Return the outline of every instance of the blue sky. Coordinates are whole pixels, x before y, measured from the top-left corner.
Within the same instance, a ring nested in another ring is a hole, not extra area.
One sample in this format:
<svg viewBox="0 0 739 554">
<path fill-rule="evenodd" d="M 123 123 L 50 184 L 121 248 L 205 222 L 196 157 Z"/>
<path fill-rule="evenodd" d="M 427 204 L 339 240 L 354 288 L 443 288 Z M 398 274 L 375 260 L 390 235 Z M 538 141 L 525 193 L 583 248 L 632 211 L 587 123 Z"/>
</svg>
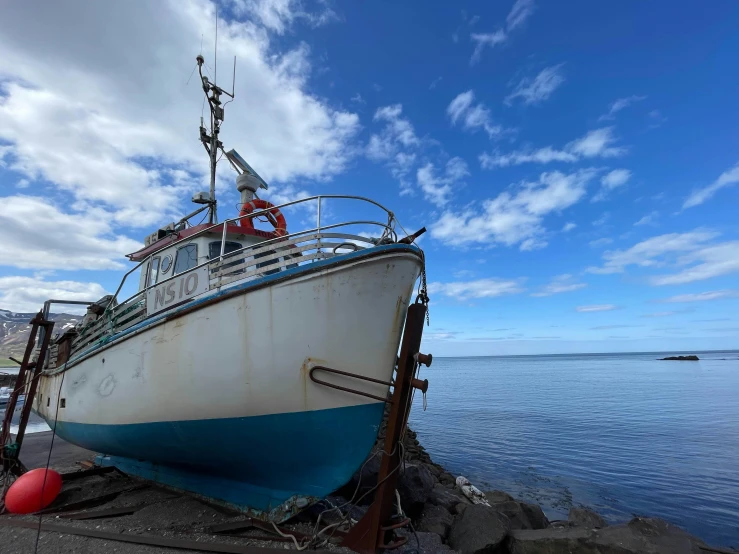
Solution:
<svg viewBox="0 0 739 554">
<path fill-rule="evenodd" d="M 712 349 L 736 348 L 739 331 L 739 227 L 738 76 L 739 4 L 729 1 L 699 2 L 394 2 L 348 3 L 283 0 L 237 0 L 220 3 L 218 58 L 222 83 L 237 55 L 236 101 L 228 106 L 222 138 L 228 147 L 236 147 L 270 183 L 269 200 L 284 201 L 315 193 L 369 195 L 394 210 L 407 229 L 429 228 L 420 245 L 426 250 L 432 302 L 425 347 L 439 355 L 462 355 Z M 206 188 L 207 160 L 196 137 L 202 102 L 196 79 L 188 79 L 200 48 L 213 69 L 214 4 L 204 0 L 90 6 L 85 2 L 47 3 L 42 21 L 27 4 L 8 7 L 0 26 L 0 148 L 0 221 L 6 241 L 0 252 L 0 308 L 31 311 L 49 296 L 86 298 L 114 290 L 128 263 L 122 255 L 136 249 L 145 235 L 190 210 L 189 196 Z M 220 217 L 237 215 L 233 176 L 222 167 L 219 174 Z M 327 218 L 357 216 L 352 207 L 336 205 Z M 307 223 L 307 212 L 288 213 L 294 227 Z"/>
</svg>

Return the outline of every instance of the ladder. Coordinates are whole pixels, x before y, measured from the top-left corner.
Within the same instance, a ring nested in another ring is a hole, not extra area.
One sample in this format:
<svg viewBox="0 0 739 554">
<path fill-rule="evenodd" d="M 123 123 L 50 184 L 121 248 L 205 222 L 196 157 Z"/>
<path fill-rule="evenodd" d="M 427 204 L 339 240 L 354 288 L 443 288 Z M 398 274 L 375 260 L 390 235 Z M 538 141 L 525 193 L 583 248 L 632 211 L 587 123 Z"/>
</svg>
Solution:
<svg viewBox="0 0 739 554">
<path fill-rule="evenodd" d="M 39 311 L 31 321 L 31 331 L 20 366 L 14 389 L 7 404 L 5 414 L 0 432 L 0 473 L 12 473 L 19 476 L 27 470 L 20 461 L 19 456 L 27 424 L 37 389 L 39 377 L 43 368 L 51 338 L 54 322 L 46 319 L 43 312 Z M 12 419 L 18 400 L 24 389 L 26 394 L 18 430 L 14 440 L 10 432 Z M 32 358 L 39 333 L 41 333 L 39 350 L 35 362 Z"/>
</svg>

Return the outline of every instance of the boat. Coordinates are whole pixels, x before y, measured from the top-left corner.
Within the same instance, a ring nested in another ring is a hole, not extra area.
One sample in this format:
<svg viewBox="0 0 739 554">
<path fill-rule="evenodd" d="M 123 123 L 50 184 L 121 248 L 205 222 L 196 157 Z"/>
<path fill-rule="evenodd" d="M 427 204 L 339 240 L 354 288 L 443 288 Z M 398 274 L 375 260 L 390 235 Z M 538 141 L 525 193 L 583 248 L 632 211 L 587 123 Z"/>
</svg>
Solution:
<svg viewBox="0 0 739 554">
<path fill-rule="evenodd" d="M 218 137 L 224 114 L 222 96 L 234 97 L 199 73 L 211 114 L 211 126 L 206 130 L 201 119 L 200 138 L 210 159 L 211 190 L 193 195 L 197 210 L 147 236 L 141 249 L 127 256 L 133 264 L 115 293 L 90 303 L 82 322 L 53 338 L 33 402 L 33 408 L 62 439 L 98 453 L 97 462 L 240 510 L 253 516 L 274 521 L 284 520 L 345 484 L 364 462 L 376 439 L 393 375 L 406 312 L 413 299 L 427 304 L 423 251 L 413 242 L 425 229 L 412 234 L 405 232 L 392 211 L 366 197 L 324 194 L 275 205 L 256 196 L 269 186 L 235 150 L 226 151 Z M 235 172 L 241 207 L 237 216 L 218 222 L 215 179 L 218 156 L 224 156 Z M 375 211 L 377 219 L 344 217 L 334 208 L 327 222 L 326 205 L 335 200 Z M 298 232 L 287 221 L 292 213 L 296 220 L 312 219 Z M 273 229 L 256 229 L 256 218 L 266 219 Z M 205 212 L 208 223 L 192 223 Z"/>
</svg>

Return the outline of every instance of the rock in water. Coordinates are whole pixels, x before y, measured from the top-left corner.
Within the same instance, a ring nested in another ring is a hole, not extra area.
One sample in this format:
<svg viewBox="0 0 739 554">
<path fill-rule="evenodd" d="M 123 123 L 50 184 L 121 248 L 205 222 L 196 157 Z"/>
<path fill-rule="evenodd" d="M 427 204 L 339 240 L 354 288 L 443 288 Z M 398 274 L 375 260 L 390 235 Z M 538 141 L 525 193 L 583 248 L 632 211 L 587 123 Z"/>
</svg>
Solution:
<svg viewBox="0 0 739 554">
<path fill-rule="evenodd" d="M 455 519 L 448 537 L 448 542 L 451 547 L 462 554 L 486 554 L 494 552 L 507 536 L 510 526 L 508 519 L 502 514 L 487 506 L 477 504 L 469 506 L 459 515 Z"/>
<path fill-rule="evenodd" d="M 571 525 L 575 527 L 583 527 L 591 529 L 595 528 L 596 529 L 608 527 L 605 521 L 599 514 L 587 508 L 574 508 L 574 507 L 569 510 L 568 520 Z"/>
<path fill-rule="evenodd" d="M 496 511 L 506 516 L 510 523 L 510 529 L 533 529 L 533 527 L 519 502 L 513 501 L 506 501 L 492 504 L 492 508 Z"/>
<path fill-rule="evenodd" d="M 435 480 L 433 476 L 427 468 L 423 465 L 406 464 L 405 471 L 399 476 L 397 488 L 400 497 L 403 510 L 406 514 L 412 518 L 418 517 L 423 509 L 427 499 L 434 488 Z"/>
<path fill-rule="evenodd" d="M 484 492 L 484 494 L 490 504 L 511 501 L 515 500 L 511 495 L 503 491 L 494 490 Z"/>
<path fill-rule="evenodd" d="M 520 504 L 528 518 L 531 524 L 533 529 L 543 529 L 549 527 L 549 521 L 548 519 L 539 505 L 521 502 Z"/>
<path fill-rule="evenodd" d="M 694 355 L 688 355 L 686 356 L 672 356 L 663 358 L 660 360 L 667 361 L 699 361 L 699 360 L 698 356 Z"/>
</svg>

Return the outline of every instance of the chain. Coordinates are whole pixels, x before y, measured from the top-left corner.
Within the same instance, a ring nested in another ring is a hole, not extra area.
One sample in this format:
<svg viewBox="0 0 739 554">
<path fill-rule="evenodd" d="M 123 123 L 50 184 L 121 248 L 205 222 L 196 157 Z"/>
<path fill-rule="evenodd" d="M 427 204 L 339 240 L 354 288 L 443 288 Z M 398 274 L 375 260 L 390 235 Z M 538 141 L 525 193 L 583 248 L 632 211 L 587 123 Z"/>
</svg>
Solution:
<svg viewBox="0 0 739 554">
<path fill-rule="evenodd" d="M 429 299 L 427 288 L 427 281 L 426 270 L 425 253 L 420 248 L 419 250 L 422 262 L 421 269 L 421 276 L 416 302 L 421 302 L 427 308 L 426 313 L 426 320 L 427 326 L 430 326 L 430 320 L 428 307 Z"/>
</svg>

